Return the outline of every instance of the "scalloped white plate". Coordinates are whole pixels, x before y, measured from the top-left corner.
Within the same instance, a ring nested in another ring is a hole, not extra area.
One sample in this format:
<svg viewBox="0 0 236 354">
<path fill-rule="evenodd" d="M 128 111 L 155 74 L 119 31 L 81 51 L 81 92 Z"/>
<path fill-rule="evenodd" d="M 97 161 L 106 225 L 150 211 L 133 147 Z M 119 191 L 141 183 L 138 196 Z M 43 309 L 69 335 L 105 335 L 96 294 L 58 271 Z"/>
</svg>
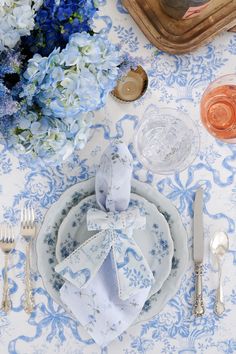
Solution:
<svg viewBox="0 0 236 354">
<path fill-rule="evenodd" d="M 131 194 L 130 206 L 134 205 L 145 211 L 146 217 L 146 225 L 145 230 L 134 230 L 133 236 L 147 261 L 153 273 L 155 279 L 155 283 L 150 292 L 150 296 L 159 291 L 164 282 L 167 278 L 171 269 L 173 253 L 173 242 L 170 233 L 169 227 L 167 222 L 163 215 L 159 212 L 154 204 L 149 202 L 144 198 L 134 194 Z M 59 228 L 56 249 L 56 256 L 58 263 L 64 259 L 83 243 L 96 233 L 96 231 L 88 231 L 86 218 L 87 212 L 90 208 L 99 208 L 97 204 L 95 195 L 92 195 L 79 202 L 76 206 L 71 209 Z"/>
<path fill-rule="evenodd" d="M 160 312 L 170 299 L 174 296 L 178 289 L 187 266 L 188 260 L 187 235 L 178 212 L 171 202 L 151 186 L 134 180 L 132 182 L 132 192 L 143 197 L 156 206 L 158 210 L 162 213 L 169 225 L 171 235 L 174 245 L 174 252 L 171 271 L 168 277 L 159 291 L 150 297 L 136 322 L 145 321 L 149 319 Z M 95 186 L 94 177 L 92 179 L 76 184 L 65 191 L 56 203 L 51 206 L 47 213 L 37 238 L 36 248 L 38 268 L 42 278 L 45 288 L 55 301 L 63 306 L 60 300 L 59 291 L 64 282 L 62 278 L 55 272 L 54 268 L 57 263 L 56 256 L 56 246 L 59 228 L 69 211 L 83 199 L 88 196 L 94 194 L 95 190 Z"/>
</svg>

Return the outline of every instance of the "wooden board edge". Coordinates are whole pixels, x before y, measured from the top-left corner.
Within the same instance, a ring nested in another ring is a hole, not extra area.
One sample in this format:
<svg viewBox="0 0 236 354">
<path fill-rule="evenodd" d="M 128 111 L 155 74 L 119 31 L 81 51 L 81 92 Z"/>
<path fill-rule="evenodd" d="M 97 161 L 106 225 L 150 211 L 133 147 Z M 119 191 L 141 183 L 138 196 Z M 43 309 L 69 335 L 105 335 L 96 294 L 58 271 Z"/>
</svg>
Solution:
<svg viewBox="0 0 236 354">
<path fill-rule="evenodd" d="M 229 32 L 233 32 L 236 33 L 236 26 L 233 27 L 228 30 Z"/>
<path fill-rule="evenodd" d="M 202 45 L 209 43 L 210 40 L 218 34 L 225 30 L 232 30 L 234 27 L 236 31 L 236 19 L 233 21 L 225 25 L 218 29 L 215 33 L 211 33 L 208 37 L 203 38 L 200 42 L 195 42 L 199 37 L 194 38 L 191 42 L 180 44 L 169 42 L 164 38 L 162 38 L 160 34 L 156 33 L 159 35 L 158 37 L 153 35 L 151 30 L 153 29 L 156 30 L 150 21 L 148 17 L 144 14 L 145 22 L 142 20 L 138 14 L 142 10 L 137 3 L 133 0 L 122 0 L 122 3 L 143 33 L 150 42 L 159 49 L 170 54 L 185 54 L 197 49 Z M 190 51 L 189 49 L 190 45 L 191 47 Z M 132 5 L 130 7 L 131 1 Z"/>
</svg>

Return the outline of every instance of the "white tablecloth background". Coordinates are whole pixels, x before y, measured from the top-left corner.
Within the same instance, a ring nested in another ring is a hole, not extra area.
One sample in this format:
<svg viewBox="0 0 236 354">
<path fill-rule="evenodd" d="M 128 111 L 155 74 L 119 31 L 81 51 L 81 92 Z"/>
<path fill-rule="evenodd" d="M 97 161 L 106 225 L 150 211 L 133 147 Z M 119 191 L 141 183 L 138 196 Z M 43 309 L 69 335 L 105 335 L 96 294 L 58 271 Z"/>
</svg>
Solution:
<svg viewBox="0 0 236 354">
<path fill-rule="evenodd" d="M 166 177 L 149 173 L 135 160 L 134 177 L 151 184 L 172 201 L 181 214 L 188 233 L 189 249 L 192 244 L 192 202 L 199 180 L 204 185 L 206 200 L 204 215 L 205 239 L 204 296 L 206 307 L 206 313 L 201 319 L 195 319 L 192 314 L 192 307 L 194 291 L 193 263 L 190 256 L 188 271 L 183 276 L 183 280 L 179 291 L 160 314 L 149 321 L 132 327 L 106 348 L 100 348 L 94 344 L 87 344 L 82 340 L 87 337 L 82 327 L 76 327 L 75 323 L 50 297 L 44 289 L 41 279 L 34 266 L 34 287 L 36 303 L 36 311 L 30 316 L 26 315 L 22 307 L 24 285 L 24 243 L 20 238 L 10 264 L 10 282 L 13 310 L 8 316 L 0 311 L 0 354 L 50 354 L 54 353 L 73 354 L 116 354 L 199 353 L 203 354 L 236 353 L 236 238 L 235 231 L 236 209 L 236 145 L 228 145 L 218 142 L 205 131 L 201 124 L 199 114 L 199 101 L 204 89 L 215 77 L 236 71 L 236 35 L 229 33 L 222 33 L 210 43 L 192 53 L 180 56 L 168 55 L 154 48 L 147 40 L 131 18 L 116 0 L 100 0 L 100 25 L 111 27 L 110 36 L 113 41 L 121 44 L 121 50 L 139 58 L 149 77 L 149 87 L 147 93 L 140 101 L 129 104 L 119 104 L 109 97 L 106 107 L 96 114 L 96 122 L 92 130 L 92 136 L 85 149 L 75 157 L 73 163 L 69 163 L 58 169 L 47 167 L 28 168 L 1 147 L 0 162 L 0 206 L 1 220 L 5 219 L 14 225 L 19 232 L 20 207 L 30 200 L 37 212 L 38 223 L 41 223 L 47 210 L 58 198 L 66 188 L 93 175 L 101 154 L 111 138 L 121 137 L 133 152 L 133 138 L 134 128 L 146 108 L 151 104 L 161 107 L 172 107 L 187 112 L 199 127 L 201 146 L 197 158 L 191 166 L 182 173 Z M 230 251 L 225 259 L 223 278 L 225 294 L 226 311 L 222 319 L 218 319 L 213 312 L 217 275 L 210 262 L 209 249 L 210 238 L 217 229 L 228 232 L 230 239 Z M 0 268 L 3 269 L 3 255 L 0 259 Z M 2 271 L 0 281 L 2 295 Z"/>
</svg>

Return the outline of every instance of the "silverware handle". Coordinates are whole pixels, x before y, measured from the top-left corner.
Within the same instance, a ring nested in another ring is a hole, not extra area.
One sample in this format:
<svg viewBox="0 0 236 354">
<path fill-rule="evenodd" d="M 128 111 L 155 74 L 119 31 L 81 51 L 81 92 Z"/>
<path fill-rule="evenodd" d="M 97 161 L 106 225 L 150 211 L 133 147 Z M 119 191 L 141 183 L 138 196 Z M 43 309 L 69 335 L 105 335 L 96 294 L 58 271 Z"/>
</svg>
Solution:
<svg viewBox="0 0 236 354">
<path fill-rule="evenodd" d="M 9 312 L 11 308 L 11 304 L 9 292 L 8 275 L 8 254 L 5 254 L 5 260 L 4 277 L 4 282 L 3 293 L 2 304 L 2 308 L 5 313 L 7 313 Z"/>
<path fill-rule="evenodd" d="M 205 311 L 203 301 L 203 293 L 202 280 L 203 268 L 202 263 L 199 263 L 195 264 L 195 274 L 196 278 L 195 283 L 195 295 L 194 314 L 197 316 L 201 316 L 203 315 Z"/>
<path fill-rule="evenodd" d="M 25 275 L 25 299 L 24 308 L 25 312 L 30 314 L 34 309 L 34 301 L 32 291 L 31 275 L 30 264 L 30 249 L 31 243 L 28 241 L 26 245 L 26 256 Z"/>
<path fill-rule="evenodd" d="M 216 261 L 218 262 L 219 272 L 219 280 L 216 296 L 215 309 L 214 309 L 216 314 L 219 316 L 221 316 L 225 310 L 225 307 L 223 298 L 223 294 L 222 277 L 222 265 L 219 259 Z"/>
</svg>

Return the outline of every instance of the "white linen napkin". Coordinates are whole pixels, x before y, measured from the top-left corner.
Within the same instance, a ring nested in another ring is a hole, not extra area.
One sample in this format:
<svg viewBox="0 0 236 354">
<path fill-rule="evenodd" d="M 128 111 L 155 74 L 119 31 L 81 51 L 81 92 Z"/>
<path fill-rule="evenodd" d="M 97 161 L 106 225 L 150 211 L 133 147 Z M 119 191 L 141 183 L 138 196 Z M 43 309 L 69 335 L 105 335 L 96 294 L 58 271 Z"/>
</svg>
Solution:
<svg viewBox="0 0 236 354">
<path fill-rule="evenodd" d="M 111 255 L 110 253 L 91 283 L 85 289 L 79 288 L 66 281 L 60 291 L 61 299 L 68 308 L 88 332 L 97 344 L 103 347 L 113 340 L 128 328 L 138 316 L 141 311 L 144 304 L 147 299 L 150 290 L 148 287 L 141 290 L 135 295 L 126 300 L 121 300 L 118 294 L 118 287 L 115 272 L 112 271 L 113 267 Z"/>
<path fill-rule="evenodd" d="M 143 228 L 146 220 L 142 210 L 138 207 L 129 207 L 132 171 L 132 158 L 125 144 L 116 140 L 107 148 L 102 156 L 100 166 L 96 175 L 96 197 L 101 210 L 91 208 L 87 215 L 88 230 L 98 230 L 99 232 L 81 245 L 68 257 L 56 266 L 56 271 L 64 277 L 66 281 L 60 292 L 62 300 L 99 345 L 104 345 L 111 341 L 127 329 L 138 316 L 147 298 L 154 280 L 153 275 L 145 258 L 132 236 L 134 228 Z"/>
</svg>

